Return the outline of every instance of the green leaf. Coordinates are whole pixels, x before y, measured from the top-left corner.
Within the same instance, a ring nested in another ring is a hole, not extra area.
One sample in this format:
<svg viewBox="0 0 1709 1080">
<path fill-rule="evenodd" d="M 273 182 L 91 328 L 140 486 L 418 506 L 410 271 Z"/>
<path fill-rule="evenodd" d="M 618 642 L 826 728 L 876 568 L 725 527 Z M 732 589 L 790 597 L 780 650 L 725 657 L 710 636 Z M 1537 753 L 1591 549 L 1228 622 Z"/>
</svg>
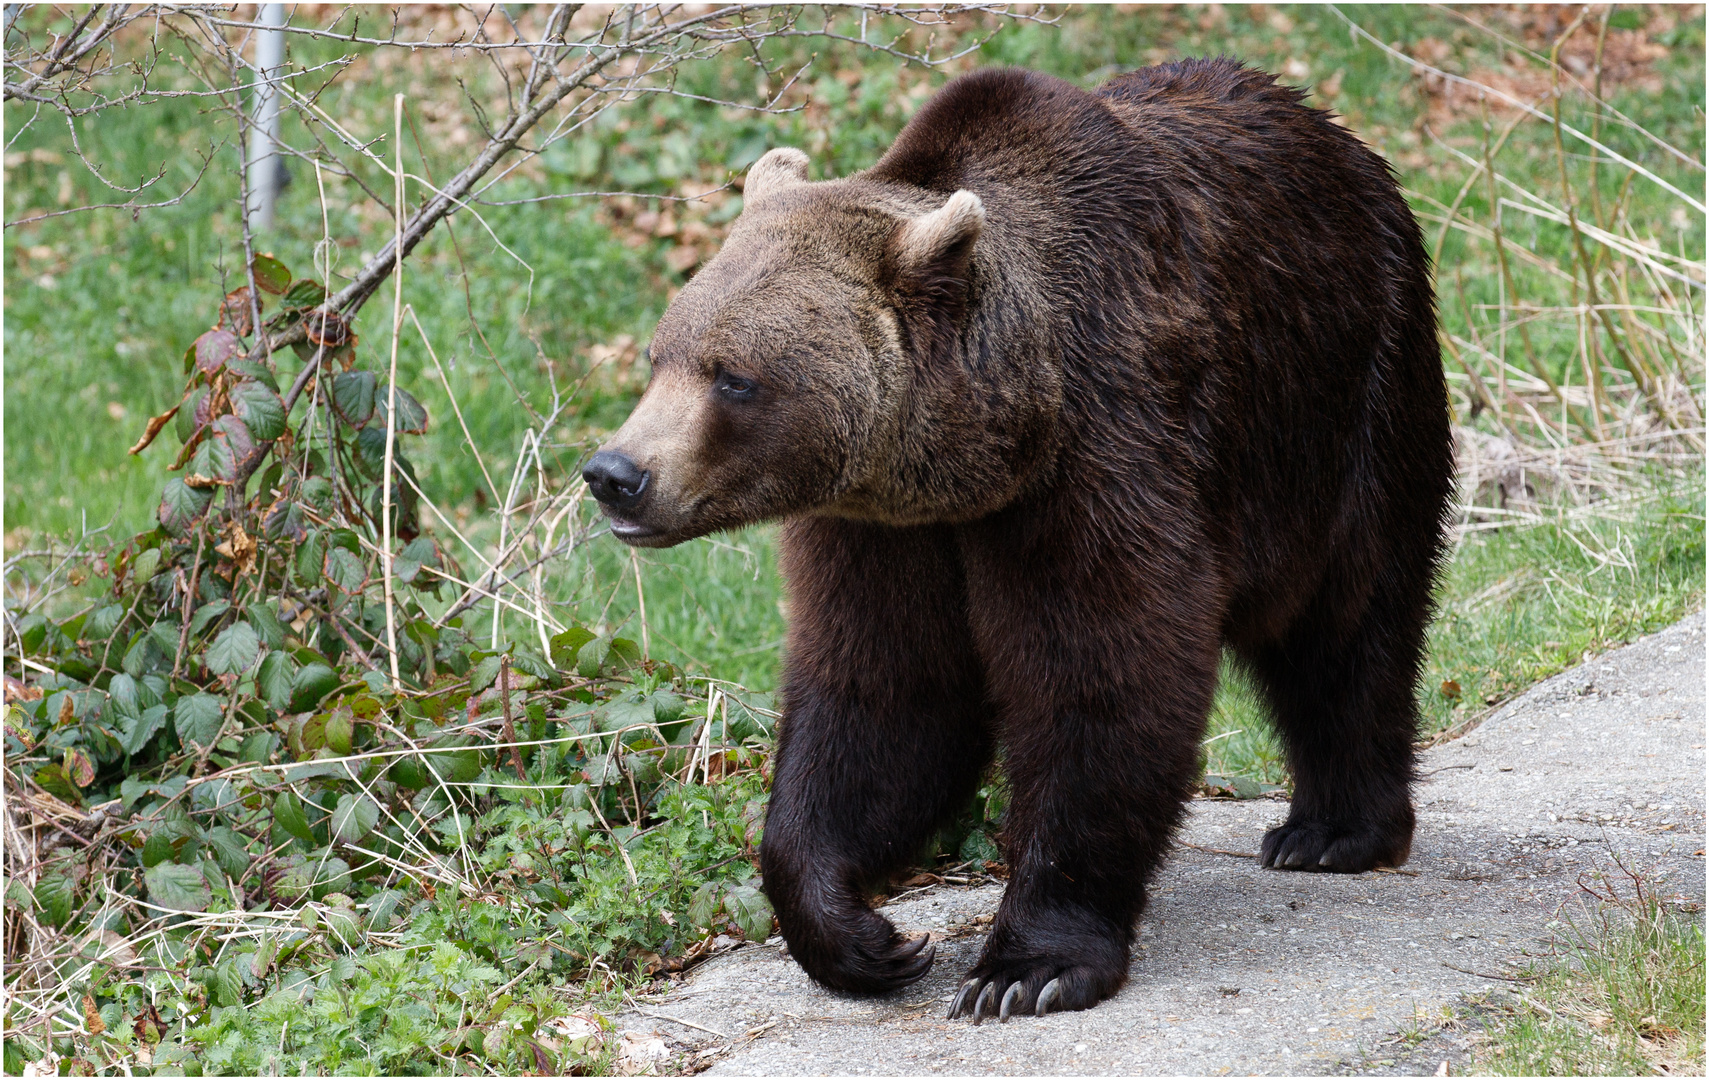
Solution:
<svg viewBox="0 0 1709 1080">
<path fill-rule="evenodd" d="M 385 456 L 385 433 L 382 426 L 377 424 L 364 428 L 356 434 L 353 447 L 355 463 L 362 474 L 369 480 L 378 481 L 383 480 Z M 393 456 L 394 464 L 400 467 L 405 459 L 400 445 L 396 445 L 394 440 Z"/>
<path fill-rule="evenodd" d="M 296 855 L 279 860 L 279 865 L 283 871 L 273 884 L 274 891 L 283 899 L 292 902 L 311 897 L 318 898 L 329 893 L 345 891 L 350 885 L 349 866 L 343 859 Z"/>
<path fill-rule="evenodd" d="M 335 413 L 346 424 L 353 428 L 360 428 L 366 425 L 375 413 L 376 378 L 371 371 L 352 371 L 335 374 L 331 386 L 331 400 Z"/>
<path fill-rule="evenodd" d="M 401 433 L 414 434 L 425 434 L 428 428 L 429 420 L 425 407 L 404 389 L 394 387 L 397 407 L 396 430 Z M 381 395 L 375 410 L 381 420 L 382 429 L 387 413 L 385 395 Z"/>
<path fill-rule="evenodd" d="M 216 739 L 223 724 L 223 707 L 218 697 L 205 693 L 197 693 L 179 698 L 175 711 L 175 727 L 180 739 L 187 747 L 193 744 L 201 748 L 211 747 Z"/>
<path fill-rule="evenodd" d="M 214 674 L 242 674 L 253 664 L 260 648 L 258 633 L 247 623 L 239 622 L 227 627 L 206 650 L 205 661 L 208 671 Z"/>
<path fill-rule="evenodd" d="M 285 628 L 279 621 L 277 615 L 270 606 L 261 601 L 248 605 L 246 612 L 250 624 L 256 631 L 260 640 L 267 648 L 277 650 L 283 647 L 285 639 Z"/>
<path fill-rule="evenodd" d="M 361 556 L 363 550 L 360 537 L 355 530 L 346 528 L 335 528 L 327 531 L 327 538 L 328 548 L 342 548 L 354 555 Z"/>
<path fill-rule="evenodd" d="M 348 707 L 341 706 L 332 710 L 325 718 L 324 735 L 326 746 L 340 756 L 351 754 L 353 731 L 353 713 Z"/>
<path fill-rule="evenodd" d="M 256 254 L 253 259 L 251 268 L 256 286 L 263 291 L 276 295 L 284 294 L 291 286 L 291 274 L 282 262 L 268 254 Z"/>
<path fill-rule="evenodd" d="M 272 650 L 262 661 L 257 674 L 257 689 L 266 702 L 276 711 L 283 713 L 290 704 L 296 667 L 287 653 Z"/>
<path fill-rule="evenodd" d="M 770 936 L 773 919 L 773 910 L 767 898 L 756 888 L 750 885 L 737 885 L 726 890 L 724 909 L 748 941 L 762 942 Z"/>
<path fill-rule="evenodd" d="M 310 663 L 301 668 L 292 679 L 289 712 L 302 712 L 313 708 L 325 697 L 339 686 L 340 681 L 337 675 L 329 666 L 319 663 Z"/>
<path fill-rule="evenodd" d="M 204 489 L 230 479 L 235 473 L 235 461 L 232 456 L 229 440 L 221 441 L 216 445 L 211 435 L 199 444 L 188 465 L 186 481 L 199 489 Z"/>
<path fill-rule="evenodd" d="M 297 582 L 306 588 L 312 588 L 318 585 L 322 579 L 326 546 L 324 535 L 318 530 L 313 530 L 297 548 L 294 571 Z M 307 487 L 307 482 L 302 486 Z"/>
<path fill-rule="evenodd" d="M 496 680 L 502 667 L 502 656 L 494 655 L 486 658 L 479 662 L 472 671 L 470 689 L 471 695 L 479 694 L 491 686 Z"/>
<path fill-rule="evenodd" d="M 281 306 L 287 309 L 297 309 L 310 308 L 319 304 L 325 299 L 326 293 L 324 287 L 318 282 L 307 278 L 294 281 L 281 298 Z"/>
<path fill-rule="evenodd" d="M 144 876 L 150 901 L 159 907 L 174 911 L 197 912 L 206 910 L 212 898 L 211 890 L 201 870 L 193 866 L 185 866 L 171 862 L 161 862 L 146 870 Z"/>
<path fill-rule="evenodd" d="M 55 762 L 46 765 L 36 770 L 33 777 L 39 785 L 54 795 L 75 805 L 82 805 L 82 798 L 80 792 L 67 775 L 62 764 Z"/>
<path fill-rule="evenodd" d="M 173 859 L 175 851 L 172 839 L 163 832 L 156 831 L 147 837 L 140 855 L 141 864 L 147 868 Z"/>
<path fill-rule="evenodd" d="M 638 644 L 629 638 L 615 637 L 611 640 L 609 653 L 604 662 L 611 666 L 613 670 L 619 671 L 639 666 L 643 658 Z"/>
<path fill-rule="evenodd" d="M 273 807 L 274 821 L 291 836 L 311 845 L 316 842 L 311 828 L 295 795 L 290 790 L 280 792 L 275 800 Z"/>
<path fill-rule="evenodd" d="M 134 585 L 140 585 L 152 579 L 159 565 L 161 554 L 159 548 L 155 547 L 140 552 L 131 563 L 131 579 Z"/>
<path fill-rule="evenodd" d="M 136 680 L 129 674 L 121 673 L 114 676 L 108 686 L 108 694 L 116 716 L 135 718 L 141 714 L 141 708 Z"/>
<path fill-rule="evenodd" d="M 428 784 L 431 778 L 425 766 L 419 757 L 410 756 L 396 758 L 385 774 L 388 780 L 410 790 L 420 790 Z"/>
<path fill-rule="evenodd" d="M 692 896 L 689 903 L 687 913 L 690 923 L 697 928 L 706 929 L 711 928 L 713 919 L 722 906 L 722 882 L 707 882 L 698 888 Z"/>
<path fill-rule="evenodd" d="M 299 487 L 299 493 L 302 499 L 310 505 L 318 509 L 325 510 L 331 507 L 334 491 L 330 480 L 319 475 L 303 479 Z"/>
<path fill-rule="evenodd" d="M 286 430 L 287 418 L 280 396 L 273 390 L 259 382 L 246 380 L 231 389 L 231 400 L 235 415 L 241 419 L 256 440 L 270 441 L 279 437 Z"/>
<path fill-rule="evenodd" d="M 329 906 L 321 915 L 329 939 L 340 947 L 346 949 L 354 948 L 361 940 L 360 930 L 352 902 L 341 893 L 328 893 L 325 898 Z M 337 903 L 340 898 L 344 903 Z"/>
<path fill-rule="evenodd" d="M 658 690 L 649 699 L 652 706 L 654 720 L 668 740 L 674 738 L 676 731 L 686 723 L 684 719 L 687 706 L 683 699 L 670 691 Z"/>
<path fill-rule="evenodd" d="M 250 965 L 250 972 L 258 979 L 264 978 L 270 969 L 277 951 L 278 937 L 273 935 L 265 935 L 253 956 Z"/>
<path fill-rule="evenodd" d="M 370 930 L 385 930 L 389 925 L 394 913 L 406 895 L 398 889 L 383 889 L 373 895 L 368 901 L 367 925 Z"/>
<path fill-rule="evenodd" d="M 380 818 L 380 808 L 366 795 L 344 794 L 340 799 L 332 815 L 331 830 L 333 837 L 339 842 L 347 845 L 356 843 L 373 830 Z"/>
<path fill-rule="evenodd" d="M 438 752 L 425 756 L 430 770 L 439 778 L 451 783 L 463 783 L 471 781 L 480 774 L 484 766 L 481 753 L 472 747 L 452 753 Z M 462 747 L 468 744 L 467 736 L 454 736 L 436 742 L 429 748 L 439 750 L 448 747 Z"/>
<path fill-rule="evenodd" d="M 1000 850 L 983 828 L 974 827 L 966 836 L 959 848 L 957 858 L 964 862 L 974 862 L 982 864 L 988 862 L 1000 862 L 1002 858 Z"/>
<path fill-rule="evenodd" d="M 203 333 L 194 344 L 196 368 L 210 376 L 220 370 L 228 360 L 241 355 L 241 344 L 238 338 L 228 330 L 215 328 Z"/>
<path fill-rule="evenodd" d="M 555 684 L 558 680 L 558 673 L 537 650 L 522 644 L 513 644 L 511 648 L 511 666 L 514 671 L 533 676 Z"/>
<path fill-rule="evenodd" d="M 361 591 L 367 580 L 367 568 L 363 560 L 341 547 L 335 547 L 327 552 L 325 567 L 325 575 L 328 581 L 348 595 L 353 595 Z"/>
<path fill-rule="evenodd" d="M 407 584 L 416 584 L 416 578 L 424 567 L 438 567 L 438 553 L 432 541 L 425 537 L 419 537 L 405 546 L 394 560 L 393 572 L 396 579 Z M 430 587 L 437 579 L 431 574 L 419 584 L 424 587 Z"/>
<path fill-rule="evenodd" d="M 221 825 L 206 830 L 204 839 L 212 851 L 222 870 L 234 880 L 239 879 L 248 868 L 251 860 L 247 847 L 246 838 L 227 826 Z"/>
<path fill-rule="evenodd" d="M 641 725 L 651 725 L 654 721 L 655 713 L 651 702 L 632 689 L 615 698 L 597 710 L 595 718 L 600 731 L 611 732 L 634 728 Z"/>
<path fill-rule="evenodd" d="M 196 609 L 190 620 L 189 632 L 192 637 L 199 636 L 208 625 L 228 611 L 230 606 L 228 600 L 218 599 L 209 602 Z"/>
<path fill-rule="evenodd" d="M 191 488 L 180 478 L 175 477 L 166 482 L 157 511 L 157 519 L 168 534 L 177 537 L 185 536 L 190 527 L 205 514 L 212 500 L 212 492 L 206 489 Z"/>
<path fill-rule="evenodd" d="M 577 674 L 585 678 L 596 677 L 606 662 L 611 650 L 610 638 L 606 635 L 598 635 L 582 645 L 577 653 L 576 666 Z"/>
<path fill-rule="evenodd" d="M 63 875 L 53 874 L 39 879 L 33 894 L 44 920 L 56 928 L 65 924 L 71 918 L 74 895 L 74 883 Z"/>
<path fill-rule="evenodd" d="M 287 489 L 267 512 L 264 521 L 263 534 L 270 542 L 288 539 L 301 541 L 307 535 L 301 501 L 291 498 Z M 270 493 L 277 488 L 276 474 L 280 471 L 277 462 L 267 470 L 260 488 L 262 492 Z"/>
<path fill-rule="evenodd" d="M 267 387 L 276 395 L 280 389 L 273 373 L 266 365 L 246 360 L 232 360 L 227 363 L 228 370 L 241 376 L 246 379 L 256 381 Z"/>
<path fill-rule="evenodd" d="M 596 636 L 592 631 L 580 626 L 573 626 L 550 639 L 551 658 L 554 665 L 561 670 L 575 670 L 578 651 L 588 642 L 594 640 Z"/>
<path fill-rule="evenodd" d="M 117 604 L 110 604 L 99 608 L 89 616 L 81 632 L 83 638 L 89 640 L 105 640 L 111 637 L 125 614 L 125 607 Z"/>
<path fill-rule="evenodd" d="M 277 737 L 269 732 L 262 731 L 252 734 L 245 738 L 239 749 L 239 760 L 255 764 L 264 764 L 268 762 Z"/>
<path fill-rule="evenodd" d="M 243 982 L 238 959 L 234 957 L 222 961 L 213 971 L 206 984 L 210 1002 L 217 1007 L 234 1007 L 242 1004 L 243 996 Z"/>
<path fill-rule="evenodd" d="M 153 624 L 148 628 L 148 632 L 164 656 L 169 659 L 176 656 L 180 634 L 180 625 L 175 621 L 162 620 Z"/>
</svg>

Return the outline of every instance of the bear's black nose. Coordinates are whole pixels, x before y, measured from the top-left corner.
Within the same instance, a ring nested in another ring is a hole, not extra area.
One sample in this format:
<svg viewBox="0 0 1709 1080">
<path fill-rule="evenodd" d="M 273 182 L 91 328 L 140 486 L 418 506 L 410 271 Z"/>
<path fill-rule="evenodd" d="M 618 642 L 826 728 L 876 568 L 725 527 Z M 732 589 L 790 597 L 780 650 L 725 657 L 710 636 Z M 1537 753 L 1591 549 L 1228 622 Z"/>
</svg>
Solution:
<svg viewBox="0 0 1709 1080">
<path fill-rule="evenodd" d="M 594 454 L 584 466 L 583 476 L 591 491 L 599 502 L 614 510 L 630 509 L 639 503 L 650 478 L 650 473 L 642 470 L 626 455 L 619 452 L 602 450 Z"/>
</svg>

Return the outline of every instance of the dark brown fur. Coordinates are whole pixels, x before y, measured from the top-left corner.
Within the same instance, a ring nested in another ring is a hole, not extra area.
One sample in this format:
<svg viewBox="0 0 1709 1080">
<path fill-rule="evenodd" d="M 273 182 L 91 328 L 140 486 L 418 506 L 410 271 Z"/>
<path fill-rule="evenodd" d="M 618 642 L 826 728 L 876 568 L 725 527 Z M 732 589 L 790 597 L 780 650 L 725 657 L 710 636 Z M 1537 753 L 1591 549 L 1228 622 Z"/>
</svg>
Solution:
<svg viewBox="0 0 1709 1080">
<path fill-rule="evenodd" d="M 1029 1009 L 1047 982 L 1059 979 L 1054 1007 L 1087 1008 L 1123 984 L 1134 922 L 1187 799 L 1224 646 L 1248 665 L 1267 695 L 1296 783 L 1290 815 L 1263 843 L 1265 865 L 1353 872 L 1406 859 L 1412 834 L 1413 702 L 1450 479 L 1450 439 L 1427 262 L 1416 225 L 1383 161 L 1267 76 L 1218 59 L 1134 71 L 1091 93 L 1028 71 L 986 70 L 956 80 L 927 105 L 873 169 L 849 179 L 808 185 L 787 169 L 768 174 L 723 252 L 681 293 L 654 338 L 655 387 L 614 442 L 658 488 L 619 516 L 631 542 L 663 544 L 762 518 L 783 517 L 783 567 L 792 599 L 782 734 L 762 855 L 765 883 L 794 956 L 823 984 L 852 991 L 883 991 L 919 978 L 932 958 L 866 906 L 866 895 L 963 805 L 1000 744 L 1013 794 L 1005 832 L 1011 881 L 975 976 Z M 907 229 L 963 189 L 979 196 L 984 224 L 937 247 Z"/>
</svg>

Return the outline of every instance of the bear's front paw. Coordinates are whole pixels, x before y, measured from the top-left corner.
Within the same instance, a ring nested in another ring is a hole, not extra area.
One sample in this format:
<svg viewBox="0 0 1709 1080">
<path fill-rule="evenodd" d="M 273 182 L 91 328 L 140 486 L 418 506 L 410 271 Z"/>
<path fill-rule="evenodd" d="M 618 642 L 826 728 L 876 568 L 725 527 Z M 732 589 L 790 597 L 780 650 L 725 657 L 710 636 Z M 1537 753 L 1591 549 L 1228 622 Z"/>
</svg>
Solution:
<svg viewBox="0 0 1709 1080">
<path fill-rule="evenodd" d="M 833 990 L 856 993 L 881 993 L 896 990 L 920 980 L 929 970 L 935 958 L 935 946 L 930 945 L 929 934 L 907 939 L 896 932 L 888 921 L 862 907 L 857 916 L 844 921 L 830 920 L 805 928 L 784 927 L 791 953 L 814 980 Z"/>
<path fill-rule="evenodd" d="M 1385 828 L 1369 823 L 1342 824 L 1319 821 L 1304 820 L 1287 822 L 1268 831 L 1263 839 L 1260 856 L 1262 866 L 1269 868 L 1347 873 L 1361 873 L 1379 866 L 1397 866 L 1405 862 L 1410 852 L 1411 828 Z"/>
<path fill-rule="evenodd" d="M 1036 958 L 1011 962 L 987 961 L 977 966 L 963 982 L 947 1013 L 949 1020 L 968 1015 L 976 1026 L 992 1015 L 1005 1024 L 1011 1015 L 1030 1014 L 1042 1016 L 1049 1012 L 1084 1010 L 1114 994 L 1126 980 L 1126 969 L 1109 970 L 1102 966 Z"/>
</svg>

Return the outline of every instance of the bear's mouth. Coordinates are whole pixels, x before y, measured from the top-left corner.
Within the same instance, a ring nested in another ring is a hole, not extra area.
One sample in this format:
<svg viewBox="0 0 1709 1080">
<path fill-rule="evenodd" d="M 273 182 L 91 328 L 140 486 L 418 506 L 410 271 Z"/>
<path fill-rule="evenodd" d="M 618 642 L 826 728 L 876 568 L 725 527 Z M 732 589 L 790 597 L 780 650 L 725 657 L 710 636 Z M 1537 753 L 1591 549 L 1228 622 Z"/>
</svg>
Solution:
<svg viewBox="0 0 1709 1080">
<path fill-rule="evenodd" d="M 614 536 L 627 543 L 637 543 L 662 536 L 665 531 L 641 522 L 627 519 L 607 511 L 611 531 Z"/>
</svg>

